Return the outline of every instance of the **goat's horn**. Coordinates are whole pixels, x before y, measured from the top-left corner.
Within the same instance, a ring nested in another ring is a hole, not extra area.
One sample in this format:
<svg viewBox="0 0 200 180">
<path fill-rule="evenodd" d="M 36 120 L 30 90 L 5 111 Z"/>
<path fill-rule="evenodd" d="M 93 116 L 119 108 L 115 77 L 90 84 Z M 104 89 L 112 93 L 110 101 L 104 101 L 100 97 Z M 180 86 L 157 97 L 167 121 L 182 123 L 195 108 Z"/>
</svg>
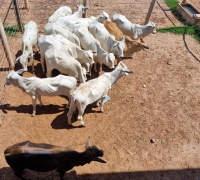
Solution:
<svg viewBox="0 0 200 180">
<path fill-rule="evenodd" d="M 96 157 L 97 158 L 93 158 L 93 162 L 94 161 L 102 163 L 106 163 L 106 161 L 105 161 L 100 158 Z"/>
</svg>

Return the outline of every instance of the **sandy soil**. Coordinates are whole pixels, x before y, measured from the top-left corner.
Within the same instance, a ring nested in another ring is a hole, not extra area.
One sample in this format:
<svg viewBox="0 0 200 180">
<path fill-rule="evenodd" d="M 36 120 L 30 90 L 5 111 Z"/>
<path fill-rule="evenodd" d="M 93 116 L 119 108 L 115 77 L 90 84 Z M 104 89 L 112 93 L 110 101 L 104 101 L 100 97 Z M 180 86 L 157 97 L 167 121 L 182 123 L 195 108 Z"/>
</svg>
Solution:
<svg viewBox="0 0 200 180">
<path fill-rule="evenodd" d="M 5 69 L 8 65 L 6 61 L 1 65 L 0 92 L 0 98 L 1 107 L 0 116 L 2 123 L 0 130 L 0 179 L 5 180 L 13 180 L 17 179 L 6 162 L 3 153 L 7 146 L 23 141 L 28 140 L 38 143 L 47 143 L 71 148 L 80 151 L 84 150 L 87 137 L 90 136 L 92 145 L 96 145 L 98 148 L 103 149 L 105 153 L 103 159 L 108 162 L 104 164 L 93 162 L 84 166 L 76 167 L 72 170 L 66 173 L 65 179 L 121 179 L 125 180 L 136 179 L 171 179 L 186 179 L 197 180 L 200 176 L 200 150 L 200 122 L 200 44 L 195 41 L 192 37 L 185 35 L 181 36 L 167 33 L 167 34 L 156 33 L 158 34 L 146 36 L 145 40 L 151 48 L 148 50 L 139 52 L 130 59 L 123 61 L 127 66 L 135 72 L 127 77 L 122 77 L 113 87 L 109 92 L 111 100 L 105 104 L 105 113 L 100 113 L 98 108 L 94 105 L 90 105 L 86 110 L 84 117 L 86 127 L 80 129 L 78 121 L 73 122 L 74 128 L 70 128 L 67 124 L 67 111 L 65 107 L 68 101 L 63 97 L 42 97 L 44 105 L 42 108 L 37 107 L 37 116 L 31 117 L 32 108 L 31 99 L 28 95 L 12 85 L 4 87 L 5 78 L 8 73 Z M 124 5 L 115 3 L 109 7 L 108 4 L 112 1 L 105 1 L 106 4 L 89 1 L 90 8 L 88 15 L 98 14 L 103 9 L 110 14 L 117 12 L 122 13 L 130 17 L 137 19 L 139 24 L 143 22 L 149 6 L 145 0 L 138 1 L 134 0 L 135 6 L 141 9 L 141 16 L 132 17 L 126 9 L 128 7 L 133 9 L 134 5 L 132 1 L 124 1 Z M 175 24 L 180 24 L 168 10 L 165 14 L 161 9 L 157 3 L 151 18 L 159 27 L 171 26 Z M 26 170 L 25 178 L 32 180 L 50 179 L 54 180 L 59 179 L 57 171 L 45 173 L 38 173 Z M 19 34 L 11 44 L 13 55 L 16 55 L 20 48 L 20 36 Z M 22 10 L 24 20 L 33 20 L 35 7 L 30 3 L 32 11 Z M 42 77 L 42 70 L 38 55 L 35 55 L 35 67 L 36 71 L 35 76 Z M 55 7 L 63 3 L 63 1 L 51 1 L 44 7 Z M 24 73 L 23 76 L 27 77 L 34 76 L 31 72 L 31 65 L 29 65 L 29 72 Z M 163 1 L 159 1 L 163 8 L 167 8 Z M 198 0 L 193 1 L 200 8 Z M 42 18 L 36 20 L 40 21 L 42 26 Z M 75 6 L 76 2 L 69 4 Z M 17 65 L 16 69 L 21 68 Z M 102 70 L 107 71 L 106 67 Z M 52 6 L 53 2 L 57 3 Z M 50 12 L 45 11 L 44 14 Z"/>
</svg>

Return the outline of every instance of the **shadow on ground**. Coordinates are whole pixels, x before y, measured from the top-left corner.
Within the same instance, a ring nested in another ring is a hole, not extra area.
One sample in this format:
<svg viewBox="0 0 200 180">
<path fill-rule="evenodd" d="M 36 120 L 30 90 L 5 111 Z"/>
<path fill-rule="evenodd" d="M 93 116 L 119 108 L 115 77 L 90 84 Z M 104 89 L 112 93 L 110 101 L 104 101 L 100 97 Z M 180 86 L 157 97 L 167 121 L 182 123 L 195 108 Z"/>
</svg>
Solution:
<svg viewBox="0 0 200 180">
<path fill-rule="evenodd" d="M 75 170 L 70 171 L 65 174 L 64 179 L 77 180 L 77 179 L 82 180 L 148 180 L 159 180 L 163 179 L 178 180 L 184 179 L 185 180 L 190 180 L 199 179 L 200 175 L 200 169 L 191 169 L 187 168 L 189 169 L 171 170 L 165 170 L 151 171 L 131 172 L 124 172 L 108 173 L 90 174 L 78 175 Z M 25 170 L 25 174 L 24 175 L 25 179 L 30 180 L 34 180 L 38 179 L 43 180 L 51 180 L 49 179 L 59 180 L 59 175 L 57 171 L 53 171 L 42 173 L 44 172 L 36 172 L 28 170 Z M 11 168 L 7 167 L 4 167 L 0 169 L 0 179 L 11 180 L 16 180 L 18 179 L 14 174 Z"/>
</svg>

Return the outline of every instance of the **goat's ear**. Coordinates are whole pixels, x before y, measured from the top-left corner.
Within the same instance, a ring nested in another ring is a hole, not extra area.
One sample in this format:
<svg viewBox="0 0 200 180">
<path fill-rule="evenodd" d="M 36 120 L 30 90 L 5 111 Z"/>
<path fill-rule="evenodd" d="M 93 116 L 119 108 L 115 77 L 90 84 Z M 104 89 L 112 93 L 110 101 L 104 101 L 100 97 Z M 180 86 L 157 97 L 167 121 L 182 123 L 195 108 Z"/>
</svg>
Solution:
<svg viewBox="0 0 200 180">
<path fill-rule="evenodd" d="M 19 69 L 21 70 L 16 71 L 17 74 L 22 75 L 24 71 L 24 69 Z"/>
<path fill-rule="evenodd" d="M 123 35 L 121 38 L 122 43 L 123 42 L 125 42 L 125 37 Z"/>
<path fill-rule="evenodd" d="M 90 146 L 90 135 L 87 140 L 86 147 L 87 150 Z"/>
</svg>

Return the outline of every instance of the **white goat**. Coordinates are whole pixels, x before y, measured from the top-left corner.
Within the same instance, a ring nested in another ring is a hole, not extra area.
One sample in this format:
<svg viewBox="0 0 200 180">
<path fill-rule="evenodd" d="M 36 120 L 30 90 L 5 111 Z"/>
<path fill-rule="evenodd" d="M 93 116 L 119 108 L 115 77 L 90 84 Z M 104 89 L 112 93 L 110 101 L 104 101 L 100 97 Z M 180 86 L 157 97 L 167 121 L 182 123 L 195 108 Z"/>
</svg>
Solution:
<svg viewBox="0 0 200 180">
<path fill-rule="evenodd" d="M 67 16 L 72 14 L 72 11 L 70 7 L 66 6 L 62 6 L 60 7 L 49 17 L 48 22 L 48 23 L 52 23 L 56 22 L 59 17 Z"/>
<path fill-rule="evenodd" d="M 60 18 L 58 22 L 55 24 L 59 25 L 57 24 L 61 24 L 63 25 L 64 23 L 64 27 L 70 31 L 73 32 L 76 27 L 83 26 L 88 27 L 91 23 L 96 22 L 103 23 L 104 20 L 106 20 L 110 21 L 109 15 L 104 11 L 100 15 L 96 17 L 92 16 L 88 18 L 79 18 L 81 17 L 77 18 L 78 17 L 74 18 L 67 17 L 65 18 Z"/>
<path fill-rule="evenodd" d="M 136 39 L 147 36 L 148 35 L 151 33 L 156 33 L 156 27 L 154 23 L 152 22 L 150 22 L 143 26 L 138 24 L 134 24 L 127 19 L 124 15 L 118 14 L 114 14 L 112 17 L 112 21 L 116 23 L 123 33 L 133 39 Z"/>
<path fill-rule="evenodd" d="M 32 60 L 32 72 L 34 72 L 34 66 L 33 51 L 32 47 L 36 46 L 37 44 L 38 32 L 38 28 L 36 23 L 32 21 L 30 21 L 30 22 L 26 24 L 24 28 L 25 28 L 24 33 L 22 39 L 22 52 L 23 52 L 21 56 L 20 56 L 15 60 L 15 64 L 19 61 L 21 64 L 25 72 L 26 71 L 27 71 L 28 58 L 31 58 Z"/>
<path fill-rule="evenodd" d="M 95 63 L 94 70 L 97 71 L 96 67 L 97 61 L 100 65 L 100 72 L 102 69 L 102 64 L 104 64 L 110 68 L 114 68 L 114 65 L 115 57 L 113 53 L 108 53 L 107 51 L 103 50 L 98 40 L 96 40 L 93 36 L 88 30 L 88 28 L 82 26 L 75 28 L 74 32 L 79 38 L 81 45 L 82 48 L 86 50 L 91 50 L 93 52 L 94 56 Z"/>
<path fill-rule="evenodd" d="M 48 38 L 50 36 L 48 36 L 43 35 L 38 38 L 38 44 L 40 49 L 41 55 L 41 61 L 42 65 L 45 57 L 45 59 L 47 70 L 47 74 L 46 72 L 47 77 L 51 77 L 52 75 L 52 70 L 54 69 L 56 69 L 61 72 L 60 73 L 75 77 L 76 78 L 78 79 L 80 83 L 85 82 L 83 71 L 81 64 L 73 57 L 73 51 L 74 50 L 70 49 L 61 42 L 55 39 L 56 38 Z M 52 37 L 57 35 L 49 35 Z M 44 71 L 44 66 L 43 69 Z"/>
<path fill-rule="evenodd" d="M 107 29 L 105 28 L 104 24 L 97 22 L 93 22 L 95 23 L 91 23 L 88 28 L 89 32 L 100 42 L 102 48 L 106 51 L 112 53 L 117 56 L 122 57 L 124 56 L 123 52 L 125 47 L 125 39 L 123 36 L 122 39 L 123 40 L 119 41 L 115 40 L 115 37 L 109 33 Z"/>
<path fill-rule="evenodd" d="M 26 78 L 19 75 L 21 72 L 22 74 L 24 70 L 20 70 L 16 72 L 15 71 L 11 71 L 8 75 L 6 79 L 6 83 L 4 84 L 8 85 L 12 84 L 19 87 L 21 89 L 30 95 L 32 99 L 33 112 L 32 113 L 33 117 L 36 113 L 36 102 L 37 98 L 38 98 L 40 102 L 40 106 L 42 106 L 41 96 L 54 96 L 63 95 L 68 96 L 70 102 L 72 92 L 74 91 L 77 86 L 77 80 L 73 77 L 63 75 L 59 75 L 55 77 L 51 78 L 42 78 L 32 77 Z"/>
<path fill-rule="evenodd" d="M 80 46 L 80 41 L 78 37 L 73 33 L 67 29 L 55 24 L 56 23 L 47 23 L 44 28 L 46 36 L 47 35 L 55 34 L 59 34 L 61 35 L 73 43 L 78 44 L 76 45 Z"/>
<path fill-rule="evenodd" d="M 72 32 L 74 28 L 74 24 L 72 23 L 71 25 L 70 21 L 76 22 L 76 20 L 78 24 L 80 23 L 79 19 L 82 19 L 82 15 L 88 7 L 84 7 L 83 5 L 77 5 L 78 9 L 78 10 L 71 15 L 63 17 L 59 17 L 57 21 L 56 20 L 55 24 L 60 26 L 71 31 Z M 83 21 L 85 20 L 82 21 L 87 23 L 87 21 Z"/>
<path fill-rule="evenodd" d="M 58 40 L 66 46 L 73 51 L 73 55 L 72 56 L 79 61 L 82 66 L 86 68 L 86 69 L 90 76 L 91 74 L 91 68 L 94 63 L 94 59 L 93 54 L 91 50 L 84 50 L 80 48 L 82 47 L 75 45 L 77 44 L 72 43 L 67 39 L 62 38 L 62 36 L 57 35 L 56 34 L 55 39 Z"/>
<path fill-rule="evenodd" d="M 78 110 L 78 119 L 84 127 L 83 116 L 86 106 L 100 100 L 101 101 L 100 105 L 102 113 L 104 110 L 103 108 L 104 100 L 107 96 L 108 92 L 111 88 L 113 84 L 117 82 L 117 80 L 121 78 L 123 75 L 127 75 L 127 73 L 132 73 L 132 71 L 127 68 L 125 64 L 121 61 L 117 66 L 116 69 L 111 72 L 105 73 L 97 78 L 88 81 L 79 85 L 73 93 L 71 98 L 70 107 L 69 111 L 67 115 L 68 119 L 68 124 L 71 125 L 71 119 L 74 111 L 75 112 L 77 108 Z"/>
</svg>

